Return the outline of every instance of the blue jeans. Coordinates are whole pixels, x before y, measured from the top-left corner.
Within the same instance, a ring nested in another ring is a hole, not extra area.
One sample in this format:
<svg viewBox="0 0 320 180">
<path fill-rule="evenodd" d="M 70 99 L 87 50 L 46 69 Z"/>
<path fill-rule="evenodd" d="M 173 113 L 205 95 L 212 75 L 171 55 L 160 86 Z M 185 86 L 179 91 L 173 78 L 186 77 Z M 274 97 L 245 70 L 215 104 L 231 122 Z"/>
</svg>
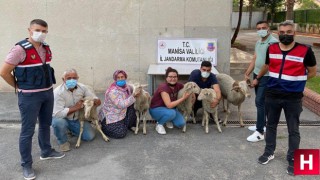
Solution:
<svg viewBox="0 0 320 180">
<path fill-rule="evenodd" d="M 58 144 L 63 144 L 67 142 L 68 141 L 67 134 L 67 130 L 70 130 L 73 135 L 79 136 L 80 130 L 80 124 L 79 120 L 70 120 L 62 118 L 52 118 L 52 126 L 54 130 L 54 133 L 57 138 Z M 90 141 L 94 139 L 95 135 L 95 128 L 91 126 L 90 122 L 86 121 L 85 120 L 83 127 L 83 133 L 81 139 L 85 141 Z"/>
<path fill-rule="evenodd" d="M 265 153 L 270 154 L 268 155 L 274 154 L 276 147 L 277 128 L 279 121 L 282 109 L 284 110 L 289 136 L 288 141 L 289 146 L 287 154 L 287 159 L 290 163 L 294 156 L 294 150 L 299 148 L 300 141 L 300 137 L 299 126 L 300 122 L 299 118 L 302 111 L 302 102 L 301 98 L 295 99 L 275 98 L 271 98 L 267 96 L 265 101 L 267 118 L 268 118 L 266 129 L 266 140 Z"/>
<path fill-rule="evenodd" d="M 39 124 L 38 141 L 41 151 L 41 155 L 48 155 L 51 151 L 52 148 L 50 142 L 50 128 L 52 120 L 53 104 L 53 90 L 51 89 L 46 91 L 40 92 L 30 93 L 26 93 L 18 92 L 18 102 L 21 118 L 21 130 L 19 140 L 19 149 L 21 157 L 21 166 L 26 167 L 31 167 L 33 162 L 31 153 L 32 149 L 32 138 L 34 134 L 37 118 Z"/>
<path fill-rule="evenodd" d="M 267 82 L 269 78 L 269 76 L 263 76 L 259 81 L 258 86 L 255 87 L 255 95 L 256 93 L 255 103 L 257 111 L 257 115 L 256 130 L 262 134 L 264 133 L 264 131 L 263 129 L 266 123 L 265 104 L 265 95 Z M 253 78 L 256 78 L 257 74 L 253 74 Z"/>
<path fill-rule="evenodd" d="M 157 121 L 157 123 L 162 125 L 169 121 L 173 121 L 172 122 L 175 126 L 180 128 L 184 126 L 185 125 L 185 121 L 181 113 L 175 108 L 171 109 L 164 107 L 158 107 L 156 108 L 150 108 L 149 111 L 150 115 Z"/>
</svg>

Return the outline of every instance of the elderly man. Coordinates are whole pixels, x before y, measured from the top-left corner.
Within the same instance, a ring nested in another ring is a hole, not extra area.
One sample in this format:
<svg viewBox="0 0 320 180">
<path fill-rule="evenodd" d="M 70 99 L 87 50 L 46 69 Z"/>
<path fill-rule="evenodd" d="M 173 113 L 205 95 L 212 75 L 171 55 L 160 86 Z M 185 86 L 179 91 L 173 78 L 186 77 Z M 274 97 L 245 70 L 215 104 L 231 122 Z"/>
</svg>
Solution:
<svg viewBox="0 0 320 180">
<path fill-rule="evenodd" d="M 300 140 L 299 124 L 300 120 L 300 115 L 302 111 L 302 100 L 304 88 L 307 80 L 310 79 L 316 75 L 316 60 L 311 47 L 298 43 L 294 41 L 295 33 L 294 24 L 290 21 L 285 21 L 279 24 L 278 31 L 279 39 L 280 43 L 276 43 L 269 46 L 265 64 L 253 82 L 254 86 L 258 84 L 259 79 L 269 70 L 269 79 L 267 83 L 267 87 L 265 101 L 265 110 L 267 117 L 266 136 L 265 140 L 266 144 L 264 154 L 257 159 L 260 164 L 267 164 L 270 160 L 274 159 L 274 152 L 276 148 L 277 127 L 278 125 L 282 109 L 284 110 L 289 135 L 288 142 L 289 147 L 287 153 L 287 158 L 288 163 L 287 172 L 290 175 L 294 175 L 294 151 L 299 148 Z"/>
<path fill-rule="evenodd" d="M 63 83 L 54 89 L 54 104 L 52 126 L 56 137 L 61 151 L 70 151 L 70 144 L 68 140 L 67 134 L 68 130 L 73 134 L 78 136 L 80 132 L 80 123 L 78 119 L 79 110 L 83 108 L 83 102 L 82 98 L 89 96 L 93 97 L 95 105 L 100 106 L 101 102 L 94 93 L 89 90 L 85 85 L 77 82 L 79 78 L 76 69 L 69 69 L 64 72 L 62 79 Z M 85 121 L 83 129 L 83 133 L 81 139 L 85 141 L 89 141 L 94 139 L 95 135 L 95 130 L 88 121 Z"/>
</svg>

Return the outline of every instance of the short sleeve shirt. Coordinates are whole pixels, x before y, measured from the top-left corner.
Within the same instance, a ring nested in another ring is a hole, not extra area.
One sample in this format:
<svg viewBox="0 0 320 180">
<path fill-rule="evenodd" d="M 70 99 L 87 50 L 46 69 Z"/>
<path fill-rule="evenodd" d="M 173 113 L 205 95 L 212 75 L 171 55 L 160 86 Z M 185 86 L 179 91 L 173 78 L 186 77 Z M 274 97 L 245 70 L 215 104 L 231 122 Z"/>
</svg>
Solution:
<svg viewBox="0 0 320 180">
<path fill-rule="evenodd" d="M 161 83 L 163 84 L 160 84 L 155 92 L 151 101 L 151 103 L 150 107 L 152 108 L 161 107 L 165 107 L 165 105 L 161 96 L 162 91 L 163 92 L 167 92 L 169 94 L 171 102 L 172 101 L 176 101 L 178 97 L 178 92 L 183 88 L 183 84 L 179 83 L 176 84 L 173 89 L 166 83 Z"/>
<path fill-rule="evenodd" d="M 26 53 L 24 49 L 19 45 L 15 45 L 10 51 L 7 56 L 5 62 L 12 65 L 16 66 L 24 61 L 26 57 Z M 44 61 L 45 63 L 46 54 L 46 50 L 42 44 L 37 51 L 43 63 Z"/>
<path fill-rule="evenodd" d="M 254 70 L 253 72 L 256 74 L 259 74 L 260 71 L 262 66 L 265 64 L 266 58 L 266 53 L 268 48 L 270 44 L 277 43 L 278 41 L 277 39 L 270 34 L 266 40 L 265 41 L 261 41 L 261 38 L 260 40 L 256 42 L 255 49 L 256 58 Z M 268 76 L 268 72 L 264 75 L 267 76 Z"/>
</svg>

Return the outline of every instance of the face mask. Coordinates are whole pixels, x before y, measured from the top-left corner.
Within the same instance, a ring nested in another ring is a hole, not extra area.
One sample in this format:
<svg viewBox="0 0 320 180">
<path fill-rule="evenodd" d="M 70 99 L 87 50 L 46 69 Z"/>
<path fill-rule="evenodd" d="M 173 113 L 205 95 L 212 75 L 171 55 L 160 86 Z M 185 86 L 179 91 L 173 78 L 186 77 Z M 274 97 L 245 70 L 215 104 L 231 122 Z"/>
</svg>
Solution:
<svg viewBox="0 0 320 180">
<path fill-rule="evenodd" d="M 177 83 L 171 84 L 172 83 L 167 83 L 170 87 L 174 87 L 176 84 Z"/>
<path fill-rule="evenodd" d="M 118 80 L 117 82 L 116 80 L 116 85 L 122 87 L 125 85 L 126 85 L 126 80 Z"/>
<path fill-rule="evenodd" d="M 201 76 L 204 78 L 208 78 L 210 74 L 209 72 L 201 72 Z"/>
<path fill-rule="evenodd" d="M 77 83 L 77 80 L 73 79 L 69 79 L 71 80 L 66 80 L 66 82 L 65 83 L 68 89 L 72 89 L 76 87 Z"/>
<path fill-rule="evenodd" d="M 39 32 L 33 31 L 32 31 L 33 33 L 31 37 L 35 42 L 44 42 L 44 41 L 46 37 L 46 33 Z"/>
<path fill-rule="evenodd" d="M 266 37 L 268 34 L 268 30 L 258 30 L 257 32 L 258 36 L 260 36 L 262 38 Z"/>
<path fill-rule="evenodd" d="M 294 35 L 279 35 L 279 40 L 282 44 L 287 45 L 291 44 L 294 40 Z"/>
</svg>

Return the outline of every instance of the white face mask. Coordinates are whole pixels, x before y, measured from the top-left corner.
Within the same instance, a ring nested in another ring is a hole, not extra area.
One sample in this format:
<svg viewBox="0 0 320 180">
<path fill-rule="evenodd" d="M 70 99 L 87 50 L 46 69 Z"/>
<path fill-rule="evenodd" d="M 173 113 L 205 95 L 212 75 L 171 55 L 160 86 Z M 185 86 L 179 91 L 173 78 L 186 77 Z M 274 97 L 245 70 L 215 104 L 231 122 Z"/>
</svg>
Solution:
<svg viewBox="0 0 320 180">
<path fill-rule="evenodd" d="M 46 33 L 39 32 L 33 31 L 31 32 L 33 33 L 31 37 L 35 42 L 44 42 L 44 41 L 46 37 Z"/>
<path fill-rule="evenodd" d="M 258 30 L 257 32 L 259 37 L 260 36 L 262 38 L 266 37 L 268 34 L 268 30 Z"/>
<path fill-rule="evenodd" d="M 209 72 L 201 72 L 201 76 L 204 78 L 208 78 L 210 74 Z"/>
</svg>

